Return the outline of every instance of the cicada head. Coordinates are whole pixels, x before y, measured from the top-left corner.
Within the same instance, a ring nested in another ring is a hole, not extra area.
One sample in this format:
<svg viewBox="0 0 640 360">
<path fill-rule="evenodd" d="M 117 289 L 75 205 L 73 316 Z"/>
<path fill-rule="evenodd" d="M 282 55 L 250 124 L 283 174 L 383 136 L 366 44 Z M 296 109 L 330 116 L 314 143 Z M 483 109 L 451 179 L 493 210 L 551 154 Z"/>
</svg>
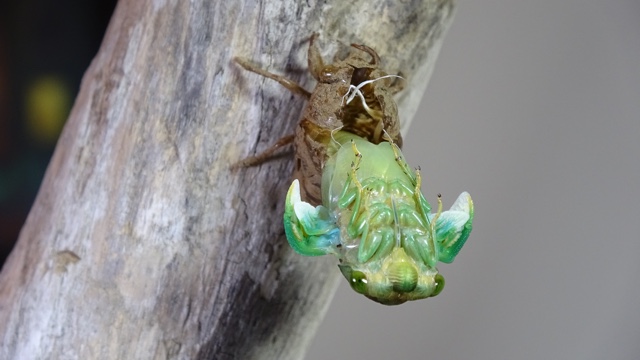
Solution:
<svg viewBox="0 0 640 360">
<path fill-rule="evenodd" d="M 423 264 L 418 263 L 408 256 L 402 248 L 395 248 L 391 255 L 379 261 L 372 261 L 362 264 L 340 264 L 339 268 L 349 283 L 353 290 L 375 301 L 385 305 L 397 305 L 412 300 L 416 300 L 436 296 L 443 290 L 445 282 L 443 276 L 439 274 L 436 268 L 428 268 Z"/>
</svg>

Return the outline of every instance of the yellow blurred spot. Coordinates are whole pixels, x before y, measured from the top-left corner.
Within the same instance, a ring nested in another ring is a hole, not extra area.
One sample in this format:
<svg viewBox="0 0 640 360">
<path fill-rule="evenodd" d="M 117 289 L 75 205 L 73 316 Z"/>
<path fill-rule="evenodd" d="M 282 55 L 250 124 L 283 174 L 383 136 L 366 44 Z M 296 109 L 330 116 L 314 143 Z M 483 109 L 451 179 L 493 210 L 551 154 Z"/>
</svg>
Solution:
<svg viewBox="0 0 640 360">
<path fill-rule="evenodd" d="M 70 110 L 71 102 L 71 96 L 68 86 L 59 78 L 55 76 L 42 76 L 29 86 L 27 90 L 25 111 L 27 124 L 27 130 L 30 136 L 35 140 L 44 144 L 51 144 L 55 143 L 62 129 Z"/>
</svg>

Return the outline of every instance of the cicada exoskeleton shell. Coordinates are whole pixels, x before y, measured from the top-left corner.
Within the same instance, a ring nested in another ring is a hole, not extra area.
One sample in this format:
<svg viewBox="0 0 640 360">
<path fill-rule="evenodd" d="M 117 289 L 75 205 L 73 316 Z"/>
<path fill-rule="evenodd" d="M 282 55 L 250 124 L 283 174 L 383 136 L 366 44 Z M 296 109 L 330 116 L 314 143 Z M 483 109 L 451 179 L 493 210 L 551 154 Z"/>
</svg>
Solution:
<svg viewBox="0 0 640 360">
<path fill-rule="evenodd" d="M 347 57 L 325 65 L 315 42 L 317 35 L 311 37 L 308 55 L 310 72 L 318 82 L 310 97 L 298 127 L 296 128 L 294 144 L 295 148 L 294 178 L 301 180 L 302 196 L 311 203 L 321 204 L 320 180 L 326 158 L 331 152 L 331 132 L 338 129 L 358 135 L 375 144 L 382 143 L 384 131 L 397 146 L 402 146 L 401 128 L 396 105 L 393 96 L 400 88 L 392 78 L 384 78 L 389 74 L 379 68 L 380 58 L 373 49 L 364 45 L 352 44 L 352 49 Z M 364 98 L 350 101 L 345 100 L 351 88 L 356 87 L 365 82 L 370 82 L 359 89 Z"/>
</svg>

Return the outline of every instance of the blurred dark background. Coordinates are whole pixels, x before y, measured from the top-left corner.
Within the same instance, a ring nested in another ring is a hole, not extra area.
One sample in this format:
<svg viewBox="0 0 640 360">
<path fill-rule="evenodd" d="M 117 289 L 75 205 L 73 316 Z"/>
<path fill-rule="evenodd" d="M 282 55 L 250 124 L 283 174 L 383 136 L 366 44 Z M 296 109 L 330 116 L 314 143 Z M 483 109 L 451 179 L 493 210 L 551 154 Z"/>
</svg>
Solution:
<svg viewBox="0 0 640 360">
<path fill-rule="evenodd" d="M 115 0 L 86 1 L 82 0 L 10 0 L 0 2 L 0 262 L 4 263 L 17 238 L 37 192 L 61 130 L 75 99 L 82 76 L 96 53 L 116 4 Z"/>
</svg>

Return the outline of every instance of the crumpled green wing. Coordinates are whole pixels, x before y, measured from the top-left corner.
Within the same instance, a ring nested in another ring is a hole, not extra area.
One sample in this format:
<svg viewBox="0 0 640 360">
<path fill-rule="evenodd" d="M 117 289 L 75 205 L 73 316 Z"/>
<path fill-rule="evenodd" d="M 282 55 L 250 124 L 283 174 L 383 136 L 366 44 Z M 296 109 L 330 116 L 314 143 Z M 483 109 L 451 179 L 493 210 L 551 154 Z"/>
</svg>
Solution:
<svg viewBox="0 0 640 360">
<path fill-rule="evenodd" d="M 284 223 L 285 231 L 287 239 L 291 247 L 297 252 L 302 255 L 309 256 L 315 256 L 324 255 L 335 252 L 336 247 L 340 244 L 340 231 L 327 209 L 322 205 L 315 207 L 301 200 L 299 180 L 295 179 L 291 185 L 288 191 L 285 204 Z"/>
<path fill-rule="evenodd" d="M 446 263 L 452 263 L 466 241 L 472 229 L 472 224 L 474 213 L 473 201 L 467 192 L 463 192 L 448 211 L 442 212 L 436 221 L 436 240 L 439 246 L 439 261 Z M 429 219 L 432 220 L 435 214 L 429 214 Z"/>
</svg>

